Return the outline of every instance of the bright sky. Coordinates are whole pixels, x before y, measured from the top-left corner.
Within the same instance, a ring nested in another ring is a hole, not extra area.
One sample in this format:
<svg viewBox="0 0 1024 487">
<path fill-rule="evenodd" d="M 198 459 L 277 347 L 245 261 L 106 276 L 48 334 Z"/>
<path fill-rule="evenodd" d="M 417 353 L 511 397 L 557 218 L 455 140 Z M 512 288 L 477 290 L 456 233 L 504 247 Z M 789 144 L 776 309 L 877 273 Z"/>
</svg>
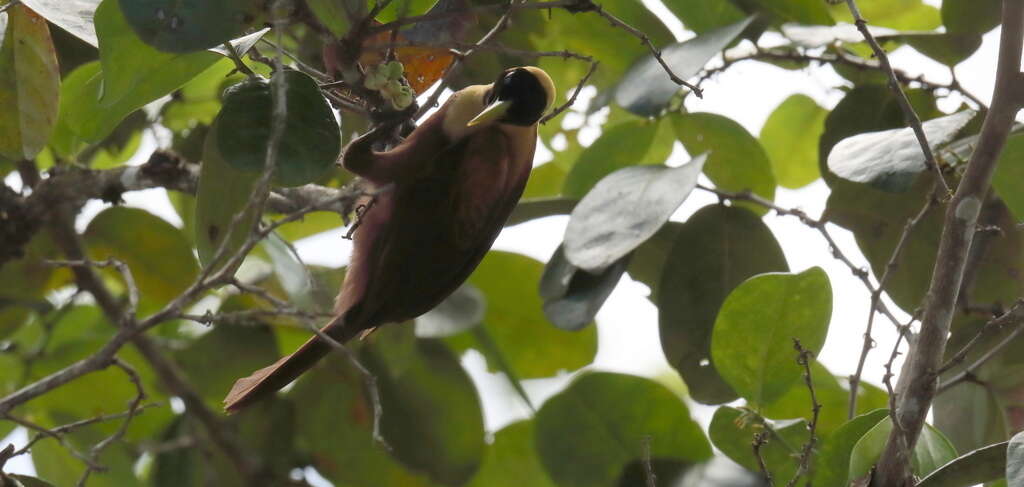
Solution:
<svg viewBox="0 0 1024 487">
<path fill-rule="evenodd" d="M 713 112 L 735 119 L 756 136 L 771 111 L 792 93 L 804 93 L 829 110 L 841 99 L 841 93 L 829 88 L 845 84 L 830 68 L 814 67 L 799 71 L 788 71 L 761 63 L 749 62 L 736 65 L 704 84 L 705 99 L 687 98 L 687 110 Z M 836 375 L 849 375 L 855 370 L 869 305 L 869 293 L 845 266 L 833 259 L 821 237 L 791 217 L 768 216 L 764 219 L 779 241 L 794 273 L 818 265 L 829 273 L 835 298 L 829 337 L 819 359 Z M 658 342 L 657 309 L 646 300 L 647 287 L 625 276 L 598 315 L 599 350 L 593 367 L 653 377 L 679 385 L 679 381 L 666 363 Z M 472 351 L 462 359 L 481 392 L 487 430 L 494 432 L 509 422 L 528 416 L 529 411 L 502 376 L 487 373 L 482 356 Z M 518 252 L 546 262 L 560 242 L 569 217 L 543 218 L 506 229 L 495 244 L 496 249 Z M 998 38 L 998 29 L 985 36 L 982 47 L 955 70 L 963 86 L 987 103 L 990 99 Z M 344 230 L 340 229 L 299 241 L 296 246 L 307 263 L 340 266 L 346 262 L 351 245 L 340 237 Z M 828 193 L 827 187 L 820 181 L 797 191 L 778 188 L 775 201 L 782 207 L 799 207 L 814 217 L 821 216 Z M 942 83 L 950 80 L 946 68 L 905 47 L 891 54 L 892 64 L 914 76 L 923 73 L 928 80 Z M 881 319 L 874 335 L 879 345 L 869 357 L 864 379 L 880 385 L 884 363 L 895 338 L 894 329 Z M 164 190 L 148 190 L 124 195 L 128 205 L 145 208 L 177 225 L 183 224 L 169 204 Z M 525 382 L 525 386 L 536 405 L 559 390 L 571 376 Z M 851 234 L 836 226 L 829 226 L 841 249 L 857 264 L 869 269 Z M 718 201 L 714 196 L 696 190 L 672 218 L 681 222 L 702 206 Z M 35 472 L 27 455 L 7 463 L 7 472 L 31 474 Z M 78 222 L 80 229 L 106 205 L 92 201 Z M 714 408 L 692 405 L 695 417 L 706 426 Z M 27 436 L 21 428 L 0 442 L 24 445 Z M 689 158 L 678 142 L 669 163 L 675 166 Z M 668 26 L 680 40 L 689 37 L 678 22 L 668 22 Z M 949 112 L 961 104 L 959 99 L 941 100 L 939 107 Z M 667 12 L 657 0 L 644 0 L 657 13 Z M 543 149 L 538 151 L 538 163 L 550 157 Z M 674 17 L 664 13 L 662 20 L 674 21 Z M 138 157 L 136 163 L 144 162 L 146 157 Z M 936 6 L 939 0 L 925 0 Z"/>
</svg>

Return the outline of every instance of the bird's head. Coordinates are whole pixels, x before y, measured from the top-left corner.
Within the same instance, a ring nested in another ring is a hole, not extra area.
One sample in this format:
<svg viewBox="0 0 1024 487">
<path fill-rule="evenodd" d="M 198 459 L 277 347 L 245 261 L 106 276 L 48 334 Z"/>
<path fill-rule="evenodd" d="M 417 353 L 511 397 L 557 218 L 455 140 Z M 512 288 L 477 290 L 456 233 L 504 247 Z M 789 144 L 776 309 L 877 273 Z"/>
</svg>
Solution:
<svg viewBox="0 0 1024 487">
<path fill-rule="evenodd" d="M 552 105 L 555 95 L 555 87 L 547 73 L 536 67 L 529 66 L 511 68 L 502 72 L 494 83 L 488 86 L 483 98 L 484 108 L 467 123 L 467 127 L 495 123 L 523 126 L 531 126 L 536 124 L 548 108 Z"/>
</svg>

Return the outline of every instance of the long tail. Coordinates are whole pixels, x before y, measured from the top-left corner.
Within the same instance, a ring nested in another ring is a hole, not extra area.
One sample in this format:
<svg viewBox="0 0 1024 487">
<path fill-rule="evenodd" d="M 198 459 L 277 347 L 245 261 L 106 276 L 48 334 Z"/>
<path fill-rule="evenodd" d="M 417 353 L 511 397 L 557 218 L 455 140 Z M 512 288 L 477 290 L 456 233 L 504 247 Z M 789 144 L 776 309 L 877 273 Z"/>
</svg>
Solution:
<svg viewBox="0 0 1024 487">
<path fill-rule="evenodd" d="M 236 412 L 258 400 L 270 395 L 292 382 L 330 352 L 331 346 L 315 335 L 293 353 L 282 358 L 270 366 L 257 370 L 249 376 L 237 380 L 224 400 L 225 410 L 230 413 Z M 335 318 L 322 328 L 323 332 L 341 343 L 345 343 L 360 332 L 359 327 L 345 326 L 344 313 Z"/>
</svg>

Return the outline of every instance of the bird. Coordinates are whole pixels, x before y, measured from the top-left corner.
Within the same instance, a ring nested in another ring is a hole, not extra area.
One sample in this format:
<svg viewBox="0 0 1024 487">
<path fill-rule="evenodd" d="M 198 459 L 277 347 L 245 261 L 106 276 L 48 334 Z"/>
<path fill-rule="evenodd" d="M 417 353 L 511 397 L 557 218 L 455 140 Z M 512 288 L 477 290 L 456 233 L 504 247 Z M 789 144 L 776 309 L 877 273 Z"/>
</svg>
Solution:
<svg viewBox="0 0 1024 487">
<path fill-rule="evenodd" d="M 379 127 L 352 141 L 342 153 L 341 165 L 370 184 L 374 203 L 363 211 L 353 237 L 353 249 L 346 275 L 335 302 L 334 316 L 320 331 L 340 344 L 369 333 L 380 326 L 410 320 L 432 309 L 460 286 L 484 258 L 524 191 L 533 163 L 539 121 L 555 99 L 555 85 L 541 68 L 525 66 L 505 69 L 492 84 L 467 86 L 452 95 L 447 102 L 391 150 L 379 152 L 372 147 L 386 128 Z M 333 345 L 317 336 L 275 363 L 236 381 L 223 402 L 229 414 L 272 394 L 296 379 L 330 351 Z"/>
</svg>

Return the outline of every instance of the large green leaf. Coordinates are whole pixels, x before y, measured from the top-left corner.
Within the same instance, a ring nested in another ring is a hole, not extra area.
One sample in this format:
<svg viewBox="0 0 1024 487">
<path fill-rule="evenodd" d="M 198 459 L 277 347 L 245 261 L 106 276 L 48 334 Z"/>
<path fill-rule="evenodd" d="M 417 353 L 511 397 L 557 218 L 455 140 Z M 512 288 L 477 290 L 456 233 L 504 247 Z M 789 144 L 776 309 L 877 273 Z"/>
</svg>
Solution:
<svg viewBox="0 0 1024 487">
<path fill-rule="evenodd" d="M 647 297 L 652 301 L 656 300 L 659 295 L 660 284 L 663 278 L 665 268 L 677 235 L 682 227 L 683 223 L 671 221 L 665 224 L 655 234 L 642 244 L 632 253 L 627 271 L 633 279 L 647 285 L 650 291 Z"/>
<path fill-rule="evenodd" d="M 847 421 L 831 434 L 825 437 L 815 463 L 815 483 L 821 485 L 845 485 L 848 476 L 851 452 L 859 440 L 872 428 L 888 415 L 887 410 L 879 409 L 855 417 Z"/>
<path fill-rule="evenodd" d="M 50 306 L 46 299 L 46 294 L 55 268 L 44 263 L 43 259 L 58 259 L 61 255 L 47 232 L 38 232 L 23 249 L 24 254 L 20 258 L 9 261 L 0 266 L 0 339 L 5 338 L 16 331 L 34 311 L 46 311 Z"/>
<path fill-rule="evenodd" d="M 361 375 L 340 353 L 332 353 L 327 359 L 300 378 L 288 395 L 303 412 L 297 416 L 297 440 L 309 454 L 312 464 L 318 472 L 336 484 L 357 487 L 425 487 L 433 485 L 424 474 L 408 470 L 391 457 L 385 448 L 372 439 L 373 410 Z M 389 407 L 385 401 L 383 408 Z"/>
<path fill-rule="evenodd" d="M 491 369 L 504 369 L 516 377 L 523 379 L 549 377 L 563 370 L 575 370 L 592 362 L 597 349 L 597 333 L 593 326 L 574 332 L 558 329 L 549 323 L 543 313 L 543 304 L 535 286 L 540 281 L 543 269 L 541 263 L 527 257 L 506 252 L 490 251 L 468 281 L 482 291 L 487 300 L 483 329 L 491 344 L 483 344 L 468 334 L 450 338 L 449 342 L 459 350 L 472 347 L 479 348 L 486 358 Z"/>
<path fill-rule="evenodd" d="M 605 176 L 614 172 L 618 169 L 643 163 L 663 163 L 645 158 L 654 141 L 660 123 L 634 119 L 604 128 L 601 136 L 583 151 L 567 175 L 561 193 L 567 197 L 581 198 Z"/>
<path fill-rule="evenodd" d="M 759 139 L 769 157 L 777 183 L 786 188 L 799 188 L 812 182 L 820 176 L 818 168 L 818 140 L 824 129 L 824 122 L 829 112 L 821 107 L 810 97 L 800 94 L 790 96 L 777 107 L 767 119 L 759 135 Z"/>
<path fill-rule="evenodd" d="M 815 355 L 824 344 L 832 309 L 832 292 L 828 277 L 822 269 L 815 267 L 798 274 L 764 274 L 748 279 L 732 291 L 723 304 L 716 319 L 711 341 L 711 358 L 720 375 L 742 397 L 755 404 L 767 404 L 781 397 L 802 375 L 802 367 L 797 364 L 793 341 L 798 338 L 804 348 Z"/>
<path fill-rule="evenodd" d="M 694 400 L 708 405 L 727 402 L 737 398 L 736 393 L 724 382 L 711 362 L 711 346 L 712 330 L 721 306 L 730 292 L 745 280 L 757 274 L 789 270 L 781 248 L 769 229 L 758 217 L 746 209 L 712 204 L 700 210 L 681 226 L 661 267 L 662 275 L 656 298 L 659 309 L 659 326 L 662 348 L 668 361 L 680 372 Z"/>
<path fill-rule="evenodd" d="M 204 267 L 211 264 L 221 245 L 225 247 L 218 266 L 236 254 L 246 242 L 258 220 L 259 215 L 249 205 L 261 174 L 238 170 L 225 162 L 216 145 L 218 127 L 215 123 L 210 129 L 204 144 L 203 159 L 200 169 L 196 198 L 194 224 L 193 228 L 198 257 Z"/>
<path fill-rule="evenodd" d="M 940 431 L 930 425 L 925 424 L 913 452 L 911 460 L 913 473 L 918 476 L 925 476 L 958 457 L 956 450 Z M 892 429 L 892 421 L 887 415 L 861 437 L 851 451 L 849 472 L 847 482 L 866 476 L 883 451 Z"/>
<path fill-rule="evenodd" d="M 542 462 L 553 480 L 560 486 L 614 486 L 628 463 L 644 458 L 646 451 L 651 458 L 670 459 L 696 463 L 711 458 L 710 446 L 696 422 L 691 419 L 684 403 L 671 392 L 659 384 L 639 377 L 608 373 L 588 373 L 575 380 L 568 388 L 546 402 L 536 416 L 536 447 Z"/>
<path fill-rule="evenodd" d="M 480 469 L 467 485 L 469 487 L 519 487 L 523 486 L 540 487 L 556 487 L 546 472 L 538 457 L 534 446 L 535 426 L 534 421 L 520 421 L 504 427 L 494 435 L 494 441 L 487 449 Z"/>
<path fill-rule="evenodd" d="M 822 437 L 827 437 L 847 421 L 848 412 L 849 390 L 841 385 L 838 379 L 816 360 L 810 364 L 811 370 L 811 378 L 817 402 L 820 406 L 816 433 Z M 812 418 L 812 412 L 809 388 L 795 386 L 777 400 L 765 406 L 760 412 L 767 418 L 780 419 L 803 418 L 809 422 Z M 858 391 L 857 413 L 863 413 L 888 406 L 888 397 L 885 392 L 869 384 L 861 384 Z"/>
<path fill-rule="evenodd" d="M 788 482 L 795 474 L 798 456 L 803 445 L 808 439 L 807 423 L 802 420 L 781 427 L 763 423 L 742 410 L 727 406 L 721 406 L 714 412 L 708 432 L 713 445 L 732 460 L 752 471 L 759 472 L 759 467 L 751 446 L 755 432 L 766 435 L 766 443 L 761 447 L 760 452 L 768 470 L 776 481 L 780 483 Z"/>
<path fill-rule="evenodd" d="M 175 353 L 175 359 L 181 366 L 194 390 L 200 394 L 214 409 L 219 408 L 221 400 L 237 378 L 246 376 L 252 371 L 275 361 L 279 354 L 273 332 L 266 326 L 250 326 L 218 325 Z M 232 310 L 229 305 L 221 310 Z"/>
<path fill-rule="evenodd" d="M 652 53 L 637 60 L 616 87 L 614 97 L 618 104 L 632 112 L 642 116 L 656 116 L 664 110 L 674 95 L 682 88 L 670 78 L 659 61 Z M 721 52 L 738 37 L 741 32 L 750 24 L 754 17 L 749 17 L 727 26 L 716 29 L 689 40 L 667 46 L 661 50 L 661 61 L 669 65 L 676 76 L 683 80 L 691 78 L 700 72 L 710 59 Z"/>
<path fill-rule="evenodd" d="M 710 113 L 689 113 L 687 114 L 675 114 L 670 117 L 675 127 L 677 136 L 690 154 L 698 154 L 710 151 L 704 170 L 705 175 L 720 189 L 728 191 L 750 191 L 769 200 L 774 198 L 776 184 L 767 154 L 758 141 L 738 123 L 726 117 Z M 750 208 L 759 214 L 763 214 L 765 208 L 751 205 Z"/>
<path fill-rule="evenodd" d="M 1009 137 L 1000 156 L 992 182 L 993 187 L 1012 212 L 1017 221 L 1024 219 L 1024 191 L 1020 191 L 1020 181 L 1024 181 L 1024 135 L 1014 135 Z"/>
<path fill-rule="evenodd" d="M 452 352 L 437 341 L 416 339 L 410 327 L 384 327 L 376 333 L 372 345 L 362 349 L 360 355 L 371 372 L 376 376 L 383 408 L 381 431 L 391 448 L 394 456 L 412 469 L 424 471 L 433 481 L 447 485 L 461 485 L 473 475 L 482 461 L 484 442 L 483 417 L 476 389 Z"/>
<path fill-rule="evenodd" d="M 857 3 L 862 15 L 871 25 L 903 30 L 930 31 L 940 26 L 940 14 L 938 9 L 920 0 L 859 0 Z M 829 8 L 835 20 L 849 23 L 853 23 L 853 19 L 846 4 L 840 3 Z"/>
<path fill-rule="evenodd" d="M 1007 471 L 1011 468 L 1007 458 L 1007 442 L 1000 442 L 967 453 L 961 456 L 937 469 L 917 483 L 915 487 L 967 487 L 997 480 L 1004 477 L 1009 478 Z M 1020 473 L 1020 461 L 1014 465 L 1016 473 Z M 1020 483 L 1011 485 L 1023 485 Z M 985 484 L 993 487 L 993 484 Z"/>
<path fill-rule="evenodd" d="M 825 3 L 812 0 L 733 0 L 739 5 L 752 12 L 756 11 L 768 14 L 783 22 L 794 22 L 802 24 L 821 25 L 832 25 L 834 22 Z"/>
<path fill-rule="evenodd" d="M 910 188 L 918 175 L 928 169 L 925 163 L 925 158 L 916 135 L 910 127 L 859 134 L 844 139 L 835 144 L 828 155 L 827 162 L 830 170 L 839 177 L 855 182 L 866 183 L 883 190 L 894 191 L 905 191 Z M 965 110 L 955 114 L 923 122 L 922 127 L 930 148 L 934 152 L 951 141 L 978 112 Z"/>
<path fill-rule="evenodd" d="M 120 8 L 128 22 L 142 40 L 160 50 L 170 52 L 192 52 L 214 47 L 240 35 L 261 16 L 261 2 L 257 0 L 224 0 L 216 2 L 207 2 L 200 0 L 130 0 L 122 3 Z"/>
<path fill-rule="evenodd" d="M 285 84 L 285 112 L 282 131 L 277 152 L 275 180 L 278 184 L 292 186 L 310 183 L 322 176 L 337 160 L 341 145 L 340 131 L 331 107 L 321 93 L 316 81 L 299 71 L 285 71 L 272 80 L 252 79 L 231 87 L 225 96 L 224 105 L 217 119 L 218 127 L 217 144 L 219 152 L 227 163 L 239 170 L 260 173 L 265 165 L 268 145 L 275 121 L 273 86 L 279 81 Z"/>
<path fill-rule="evenodd" d="M 98 214 L 89 224 L 84 235 L 91 257 L 97 261 L 110 257 L 118 259 L 128 265 L 142 296 L 161 305 L 175 298 L 189 286 L 198 274 L 198 266 L 187 241 L 181 231 L 163 220 L 143 210 L 123 207 L 112 207 Z"/>
<path fill-rule="evenodd" d="M 15 5 L 7 10 L 6 29 L 0 28 L 0 73 L 4 73 L 0 78 L 0 106 L 4 107 L 0 112 L 0 156 L 11 160 L 32 159 L 47 143 L 56 122 L 59 107 L 60 77 L 56 54 L 47 23 L 42 17 L 23 5 Z"/>
<path fill-rule="evenodd" d="M 982 34 L 991 30 L 1000 23 L 1001 5 L 1001 0 L 943 0 L 941 8 L 941 17 L 947 31 L 951 33 L 969 33 Z"/>
<path fill-rule="evenodd" d="M 589 272 L 600 272 L 626 255 L 654 234 L 686 199 L 694 188 L 707 160 L 707 155 L 700 155 L 683 165 L 671 168 L 666 166 L 638 166 L 621 169 L 602 179 L 580 202 L 573 211 L 565 233 L 564 252 L 569 262 Z"/>
<path fill-rule="evenodd" d="M 106 0 L 96 9 L 95 20 L 96 32 L 98 37 L 103 80 L 100 102 L 103 108 L 114 106 L 123 98 L 134 96 L 139 92 L 147 93 L 155 99 L 164 96 L 204 71 L 221 57 L 211 52 L 201 51 L 188 54 L 161 52 L 140 40 L 122 14 L 121 2 L 132 5 L 143 3 L 137 0 Z"/>
</svg>

